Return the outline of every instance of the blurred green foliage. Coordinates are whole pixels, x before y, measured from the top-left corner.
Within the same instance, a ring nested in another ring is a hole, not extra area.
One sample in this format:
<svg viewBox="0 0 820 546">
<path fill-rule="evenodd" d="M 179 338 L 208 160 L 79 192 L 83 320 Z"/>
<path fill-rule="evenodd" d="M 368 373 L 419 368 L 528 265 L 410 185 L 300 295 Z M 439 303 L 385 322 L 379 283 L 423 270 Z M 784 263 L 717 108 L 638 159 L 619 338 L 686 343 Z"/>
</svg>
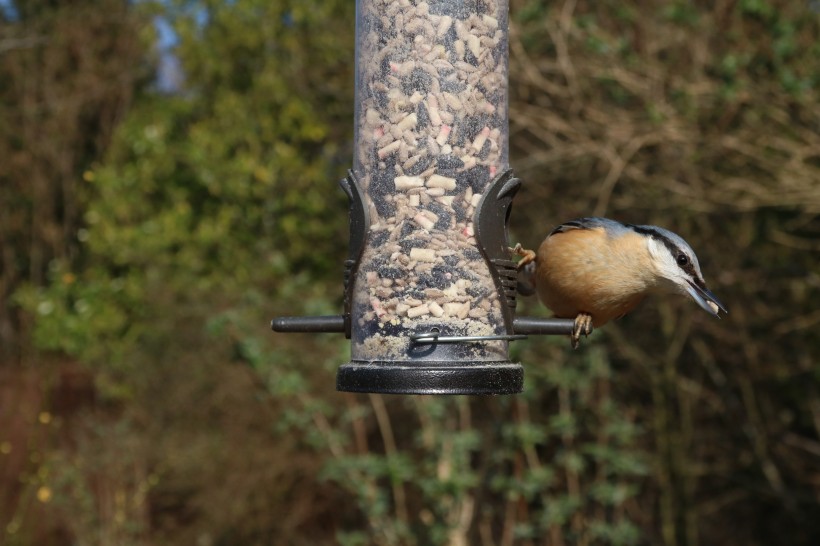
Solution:
<svg viewBox="0 0 820 546">
<path fill-rule="evenodd" d="M 334 371 L 350 355 L 341 336 L 272 335 L 266 325 L 272 315 L 338 313 L 347 238 L 346 201 L 335 183 L 349 167 L 352 147 L 354 2 L 333 1 L 181 0 L 136 3 L 84 0 L 85 14 L 117 6 L 120 25 L 88 33 L 56 3 L 28 3 L 19 20 L 1 19 L 0 38 L 33 43 L 0 57 L 0 73 L 62 83 L 33 103 L 44 128 L 20 146 L 20 134 L 0 125 L 3 150 L 59 150 L 68 157 L 54 173 L 0 167 L 4 205 L 14 205 L 0 228 L 13 259 L 3 258 L 3 331 L 16 329 L 19 346 L 0 365 L 0 393 L 19 403 L 20 415 L 0 405 L 0 483 L 12 484 L 0 498 L 0 541 L 9 544 L 453 544 L 668 544 L 816 544 L 820 465 L 817 310 L 820 289 L 819 20 L 809 4 L 757 0 L 726 4 L 512 1 L 511 144 L 513 166 L 526 183 L 513 214 L 514 239 L 533 247 L 556 222 L 595 213 L 637 223 L 659 223 L 684 235 L 698 251 L 708 281 L 731 311 L 719 324 L 683 300 L 653 300 L 627 319 L 597 332 L 573 353 L 564 339 L 534 339 L 512 346 L 512 356 L 527 366 L 526 392 L 514 397 L 389 397 L 336 393 Z M 175 93 L 161 92 L 145 75 L 158 59 L 150 20 L 158 17 L 174 27 L 184 86 Z M 44 123 L 57 118 L 55 103 L 75 96 L 79 74 L 101 74 L 124 84 L 106 94 L 79 85 L 90 107 L 66 113 L 81 121 L 94 105 L 117 104 L 116 114 L 92 124 Z M 95 43 L 100 63 L 80 72 L 50 70 L 61 50 L 24 34 L 28 28 L 49 29 L 72 44 Z M 114 36 L 127 36 L 131 65 L 100 53 Z M 27 95 L 2 87 L 1 112 L 25 111 Z M 33 152 L 13 165 L 50 165 Z M 29 189 L 24 178 L 32 171 L 43 181 Z M 524 302 L 523 313 L 546 314 L 533 303 Z"/>
</svg>

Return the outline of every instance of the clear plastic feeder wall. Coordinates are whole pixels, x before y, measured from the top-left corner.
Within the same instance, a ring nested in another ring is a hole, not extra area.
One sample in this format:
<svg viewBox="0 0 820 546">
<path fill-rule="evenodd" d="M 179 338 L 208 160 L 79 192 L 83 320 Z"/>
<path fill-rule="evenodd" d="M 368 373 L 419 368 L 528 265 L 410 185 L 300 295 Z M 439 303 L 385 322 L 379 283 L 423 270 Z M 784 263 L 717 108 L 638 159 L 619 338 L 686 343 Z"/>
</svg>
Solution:
<svg viewBox="0 0 820 546">
<path fill-rule="evenodd" d="M 503 293 L 476 236 L 476 214 L 492 183 L 508 171 L 507 2 L 498 0 L 394 1 L 360 0 L 357 5 L 357 53 L 354 173 L 366 212 L 366 234 L 350 291 L 351 362 L 339 370 L 339 390 L 394 392 L 519 392 L 522 380 L 521 366 L 508 362 L 507 335 L 512 333 Z M 430 343 L 437 336 L 468 341 Z M 503 231 L 505 217 L 493 219 Z"/>
</svg>

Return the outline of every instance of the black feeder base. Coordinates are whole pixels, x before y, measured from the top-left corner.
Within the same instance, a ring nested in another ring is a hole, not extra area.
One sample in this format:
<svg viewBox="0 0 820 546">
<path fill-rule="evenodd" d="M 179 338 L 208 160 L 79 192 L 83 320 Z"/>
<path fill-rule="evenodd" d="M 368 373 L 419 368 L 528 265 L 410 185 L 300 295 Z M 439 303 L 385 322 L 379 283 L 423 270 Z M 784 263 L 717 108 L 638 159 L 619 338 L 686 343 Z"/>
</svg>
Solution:
<svg viewBox="0 0 820 546">
<path fill-rule="evenodd" d="M 493 395 L 521 393 L 523 387 L 523 367 L 518 363 L 492 361 L 466 362 L 419 361 L 415 362 L 355 361 L 341 366 L 337 374 L 337 391 L 397 394 L 427 394 Z"/>
</svg>

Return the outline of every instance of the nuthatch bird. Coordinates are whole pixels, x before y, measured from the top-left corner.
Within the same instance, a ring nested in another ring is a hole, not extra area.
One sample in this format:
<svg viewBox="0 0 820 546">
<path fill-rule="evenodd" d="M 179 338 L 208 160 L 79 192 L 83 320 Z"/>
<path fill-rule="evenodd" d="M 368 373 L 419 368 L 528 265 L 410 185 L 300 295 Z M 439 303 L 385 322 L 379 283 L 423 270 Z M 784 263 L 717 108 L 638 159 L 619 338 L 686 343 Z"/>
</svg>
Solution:
<svg viewBox="0 0 820 546">
<path fill-rule="evenodd" d="M 530 273 L 539 299 L 560 318 L 575 318 L 575 326 L 571 339 L 574 348 L 578 346 L 581 334 L 588 335 L 593 327 L 598 328 L 613 319 L 623 316 L 636 307 L 647 294 L 654 292 L 670 292 L 687 294 L 706 311 L 719 318 L 719 310 L 727 314 L 726 307 L 706 288 L 695 252 L 680 236 L 657 226 L 624 224 L 610 219 L 592 217 L 573 220 L 560 225 L 549 234 L 536 252 L 523 249 L 519 243 L 512 251 L 522 257 L 518 264 L 519 271 Z"/>
</svg>

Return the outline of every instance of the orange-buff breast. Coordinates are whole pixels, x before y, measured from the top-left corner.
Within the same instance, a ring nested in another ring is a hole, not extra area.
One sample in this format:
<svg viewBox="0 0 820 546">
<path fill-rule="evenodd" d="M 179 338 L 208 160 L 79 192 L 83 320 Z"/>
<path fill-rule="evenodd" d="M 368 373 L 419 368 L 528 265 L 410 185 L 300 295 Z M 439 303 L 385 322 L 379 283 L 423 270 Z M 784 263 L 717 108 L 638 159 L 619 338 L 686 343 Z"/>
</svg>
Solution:
<svg viewBox="0 0 820 546">
<path fill-rule="evenodd" d="M 560 318 L 574 318 L 581 312 L 590 313 L 596 328 L 615 318 L 622 316 L 638 305 L 652 285 L 652 277 L 649 273 L 650 263 L 644 240 L 639 234 L 629 233 L 616 237 L 609 237 L 602 228 L 589 229 L 578 229 L 555 233 L 544 240 L 537 253 L 536 284 L 539 299 Z"/>
</svg>

